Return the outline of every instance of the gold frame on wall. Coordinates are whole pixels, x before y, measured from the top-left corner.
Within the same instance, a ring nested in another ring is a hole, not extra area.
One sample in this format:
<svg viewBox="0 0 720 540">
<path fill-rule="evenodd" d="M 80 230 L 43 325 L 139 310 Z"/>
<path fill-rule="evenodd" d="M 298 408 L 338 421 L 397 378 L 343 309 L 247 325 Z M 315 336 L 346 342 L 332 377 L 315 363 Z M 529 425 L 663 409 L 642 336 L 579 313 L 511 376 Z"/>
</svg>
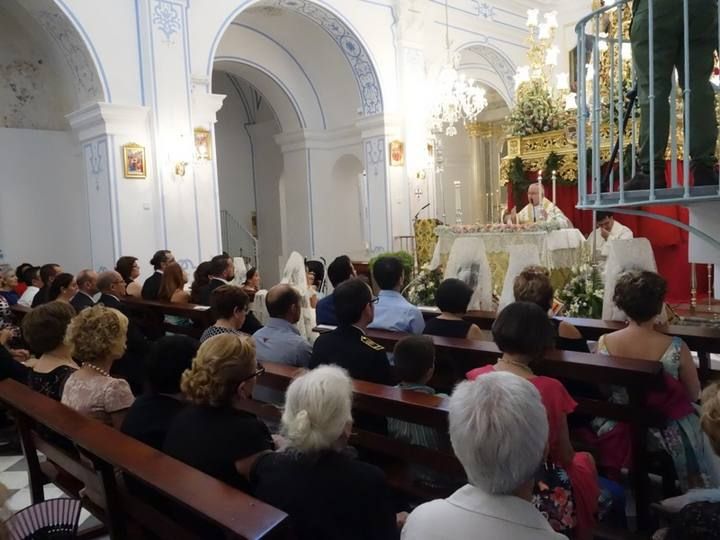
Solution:
<svg viewBox="0 0 720 540">
<path fill-rule="evenodd" d="M 124 177 L 134 179 L 142 179 L 147 177 L 147 164 L 145 147 L 142 146 L 135 143 L 128 143 L 122 147 L 123 160 L 124 166 Z M 140 165 L 139 169 L 135 164 L 139 158 Z"/>
<path fill-rule="evenodd" d="M 212 161 L 212 135 L 210 130 L 200 127 L 194 129 L 193 136 L 194 134 L 194 141 L 195 157 L 197 161 L 203 160 Z M 204 143 L 206 147 L 207 151 L 205 155 L 201 154 L 200 149 L 200 145 Z"/>
</svg>

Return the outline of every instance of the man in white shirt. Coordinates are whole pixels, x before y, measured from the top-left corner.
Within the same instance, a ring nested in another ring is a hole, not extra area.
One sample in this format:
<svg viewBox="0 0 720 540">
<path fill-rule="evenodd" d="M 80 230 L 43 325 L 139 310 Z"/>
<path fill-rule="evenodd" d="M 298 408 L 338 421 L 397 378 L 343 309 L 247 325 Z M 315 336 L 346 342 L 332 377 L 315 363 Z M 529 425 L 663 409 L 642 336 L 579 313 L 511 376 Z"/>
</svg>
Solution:
<svg viewBox="0 0 720 540">
<path fill-rule="evenodd" d="M 548 434 L 548 421 L 539 393 L 531 383 L 520 377 L 506 372 L 495 372 L 480 376 L 477 380 L 462 382 L 455 389 L 449 403 L 449 430 L 453 449 L 466 472 L 469 483 L 448 498 L 435 500 L 417 507 L 410 515 L 402 531 L 402 540 L 558 540 L 566 537 L 553 531 L 549 523 L 531 502 L 535 473 L 543 461 Z"/>
<path fill-rule="evenodd" d="M 602 257 L 607 258 L 609 251 L 609 242 L 615 240 L 624 240 L 633 239 L 633 232 L 627 227 L 616 221 L 612 212 L 602 212 L 598 211 L 596 217 L 596 230 L 589 235 L 587 240 L 592 250 L 593 241 L 596 242 L 595 248 Z"/>
</svg>

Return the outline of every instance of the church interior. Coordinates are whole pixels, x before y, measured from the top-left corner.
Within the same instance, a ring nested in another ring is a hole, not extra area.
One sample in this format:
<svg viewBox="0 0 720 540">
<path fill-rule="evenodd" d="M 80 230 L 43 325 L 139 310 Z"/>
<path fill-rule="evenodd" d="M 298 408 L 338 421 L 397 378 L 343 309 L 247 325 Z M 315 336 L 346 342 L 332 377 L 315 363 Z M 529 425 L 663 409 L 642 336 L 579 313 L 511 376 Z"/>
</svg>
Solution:
<svg viewBox="0 0 720 540">
<path fill-rule="evenodd" d="M 0 539 L 401 539 L 720 539 L 720 265 L 720 142 L 720 6 L 713 0 L 0 0 L 0 148 L 3 203 L 0 208 Z M 15 202 L 32 201 L 30 215 Z"/>
</svg>

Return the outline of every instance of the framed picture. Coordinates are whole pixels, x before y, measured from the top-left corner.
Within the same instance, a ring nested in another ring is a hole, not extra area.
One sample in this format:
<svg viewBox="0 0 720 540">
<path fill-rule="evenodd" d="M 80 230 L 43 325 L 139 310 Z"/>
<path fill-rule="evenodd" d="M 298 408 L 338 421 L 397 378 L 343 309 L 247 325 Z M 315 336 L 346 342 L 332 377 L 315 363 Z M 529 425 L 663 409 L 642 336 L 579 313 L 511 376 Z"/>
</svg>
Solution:
<svg viewBox="0 0 720 540">
<path fill-rule="evenodd" d="M 390 141 L 389 148 L 390 166 L 403 166 L 405 162 L 404 147 L 404 143 L 398 140 Z"/>
<path fill-rule="evenodd" d="M 209 130 L 202 128 L 196 128 L 194 131 L 194 144 L 197 161 L 204 160 L 212 160 L 212 145 L 211 134 Z"/>
<path fill-rule="evenodd" d="M 130 142 L 122 147 L 124 167 L 124 174 L 125 178 L 146 178 L 146 156 L 144 147 Z"/>
</svg>

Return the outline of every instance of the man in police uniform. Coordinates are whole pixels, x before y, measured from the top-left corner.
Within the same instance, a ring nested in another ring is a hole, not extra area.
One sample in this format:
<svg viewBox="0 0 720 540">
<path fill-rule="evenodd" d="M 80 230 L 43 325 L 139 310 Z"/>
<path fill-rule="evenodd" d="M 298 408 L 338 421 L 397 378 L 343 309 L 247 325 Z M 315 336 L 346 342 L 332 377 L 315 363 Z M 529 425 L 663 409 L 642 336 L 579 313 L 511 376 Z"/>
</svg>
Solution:
<svg viewBox="0 0 720 540">
<path fill-rule="evenodd" d="M 391 368 L 384 347 L 376 343 L 365 335 L 366 327 L 372 322 L 374 315 L 374 305 L 376 301 L 368 285 L 357 277 L 341 283 L 335 290 L 333 294 L 338 326 L 334 331 L 319 336 L 315 343 L 309 365 L 310 369 L 322 364 L 335 364 L 347 370 L 352 378 L 382 384 L 391 385 L 395 383 Z"/>
<path fill-rule="evenodd" d="M 673 68 L 677 68 L 680 84 L 684 86 L 684 45 L 683 0 L 653 0 L 654 42 L 654 155 L 650 156 L 650 111 L 649 96 L 650 92 L 649 39 L 649 0 L 635 0 L 633 4 L 633 18 L 631 30 L 632 53 L 637 75 L 641 117 L 639 168 L 637 173 L 624 187 L 630 190 L 649 189 L 651 158 L 655 163 L 655 188 L 665 188 L 665 158 L 670 122 L 670 110 L 668 100 L 671 92 Z M 689 0 L 689 37 L 690 49 L 689 84 L 691 91 L 689 95 L 691 136 L 689 148 L 696 186 L 717 184 L 715 147 L 718 133 L 715 112 L 715 95 L 709 79 L 712 73 L 714 59 L 713 52 L 718 44 L 717 0 Z"/>
</svg>

